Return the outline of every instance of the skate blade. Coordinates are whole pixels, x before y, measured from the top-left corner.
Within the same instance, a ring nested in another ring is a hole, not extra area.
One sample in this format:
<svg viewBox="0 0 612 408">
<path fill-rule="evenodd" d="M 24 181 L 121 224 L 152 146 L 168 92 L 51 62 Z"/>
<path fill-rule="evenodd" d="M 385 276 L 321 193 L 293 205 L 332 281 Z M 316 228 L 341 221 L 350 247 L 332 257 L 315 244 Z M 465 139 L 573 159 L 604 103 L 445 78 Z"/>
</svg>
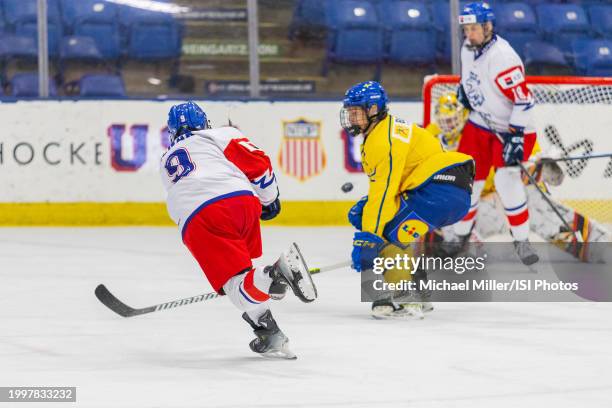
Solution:
<svg viewBox="0 0 612 408">
<path fill-rule="evenodd" d="M 286 267 L 290 270 L 293 275 L 293 281 L 296 285 L 291 287 L 297 297 L 304 302 L 308 303 L 314 301 L 317 297 L 317 290 L 304 259 L 296 243 L 292 243 L 289 249 L 282 258 L 284 261 Z"/>
<path fill-rule="evenodd" d="M 400 310 L 394 310 L 389 306 L 384 306 L 382 307 L 378 307 L 372 310 L 371 314 L 374 319 L 381 320 L 420 320 L 424 319 L 424 315 L 423 310 L 420 306 L 416 307 L 404 306 L 404 308 Z M 433 310 L 433 306 L 430 310 L 429 311 Z"/>
<path fill-rule="evenodd" d="M 284 346 L 281 349 L 277 350 L 271 350 L 263 353 L 259 353 L 261 356 L 267 359 L 282 359 L 293 360 L 297 359 L 297 357 L 288 347 Z"/>
</svg>

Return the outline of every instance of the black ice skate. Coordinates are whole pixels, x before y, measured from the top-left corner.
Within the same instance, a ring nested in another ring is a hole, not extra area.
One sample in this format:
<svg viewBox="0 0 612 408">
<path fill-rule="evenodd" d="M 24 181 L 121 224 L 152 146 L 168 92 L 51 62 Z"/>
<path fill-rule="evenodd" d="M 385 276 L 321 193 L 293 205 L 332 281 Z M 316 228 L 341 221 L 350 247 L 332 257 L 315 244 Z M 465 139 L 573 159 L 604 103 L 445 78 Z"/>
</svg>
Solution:
<svg viewBox="0 0 612 408">
<path fill-rule="evenodd" d="M 257 337 L 248 344 L 253 352 L 257 353 L 265 357 L 275 358 L 296 359 L 297 357 L 289 348 L 289 340 L 279 328 L 269 309 L 258 319 L 257 324 L 249 317 L 247 313 L 243 313 L 242 318 L 253 328 L 254 333 Z"/>
<path fill-rule="evenodd" d="M 533 264 L 539 261 L 539 257 L 532 247 L 528 240 L 518 241 L 514 241 L 514 244 L 516 252 L 523 264 L 528 266 Z"/>
<path fill-rule="evenodd" d="M 287 287 L 291 288 L 296 296 L 301 300 L 306 303 L 314 301 L 317 297 L 317 291 L 306 264 L 297 246 L 294 242 L 288 250 L 283 253 L 275 264 L 271 266 L 266 266 L 265 271 L 272 277 L 273 282 L 269 290 L 270 296 L 274 299 L 279 299 L 283 297 Z"/>
</svg>

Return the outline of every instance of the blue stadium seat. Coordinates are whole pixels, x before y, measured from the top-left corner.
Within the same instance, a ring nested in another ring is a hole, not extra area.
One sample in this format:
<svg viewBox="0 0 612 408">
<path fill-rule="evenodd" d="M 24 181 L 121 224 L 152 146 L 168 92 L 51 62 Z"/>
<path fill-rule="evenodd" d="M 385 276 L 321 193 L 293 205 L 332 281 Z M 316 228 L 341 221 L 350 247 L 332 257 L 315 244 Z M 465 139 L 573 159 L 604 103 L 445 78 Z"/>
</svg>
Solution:
<svg viewBox="0 0 612 408">
<path fill-rule="evenodd" d="M 37 44 L 31 36 L 17 35 L 8 34 L 0 37 L 0 58 L 7 59 L 13 58 L 36 59 L 38 55 L 37 50 Z"/>
<path fill-rule="evenodd" d="M 74 34 L 78 36 L 84 36 L 93 38 L 95 41 L 98 49 L 103 57 L 109 59 L 117 59 L 121 54 L 119 26 L 116 22 L 92 22 L 85 21 L 81 22 L 76 22 L 74 29 Z"/>
<path fill-rule="evenodd" d="M 337 31 L 334 36 L 332 45 L 328 50 L 328 59 L 333 61 L 342 62 L 353 62 L 374 63 L 382 61 L 384 54 L 384 39 L 382 30 L 369 28 L 345 28 Z"/>
<path fill-rule="evenodd" d="M 537 13 L 540 29 L 544 35 L 545 39 L 552 42 L 568 54 L 572 52 L 571 44 L 575 39 L 587 38 L 590 28 L 589 22 L 586 13 L 582 7 L 572 4 L 546 4 L 537 6 Z"/>
<path fill-rule="evenodd" d="M 59 47 L 61 39 L 63 35 L 62 31 L 62 27 L 60 24 L 53 22 L 49 22 L 47 27 L 48 37 L 48 48 L 50 57 L 57 57 L 59 54 Z M 30 36 L 37 42 L 38 40 L 38 34 L 37 23 L 34 21 L 26 21 L 24 22 L 18 22 L 15 27 L 15 33 L 19 35 Z"/>
<path fill-rule="evenodd" d="M 525 48 L 528 43 L 539 41 L 541 40 L 541 36 L 537 32 L 523 31 L 510 31 L 501 33 L 500 32 L 500 36 L 508 41 L 514 50 L 524 59 L 525 55 Z"/>
<path fill-rule="evenodd" d="M 450 17 L 449 0 L 434 0 L 430 5 L 433 24 L 434 28 L 438 31 L 437 40 L 437 58 L 444 62 L 449 62 L 451 58 Z M 462 0 L 460 3 L 460 10 L 471 1 L 466 0 Z"/>
<path fill-rule="evenodd" d="M 580 74 L 591 76 L 612 76 L 612 40 L 594 39 L 596 40 L 576 40 L 573 44 L 575 55 L 575 66 Z"/>
<path fill-rule="evenodd" d="M 390 61 L 398 63 L 413 63 L 427 65 L 434 65 L 437 56 L 436 47 L 437 33 L 433 30 L 410 30 L 396 29 L 391 33 L 389 45 L 388 57 Z"/>
<path fill-rule="evenodd" d="M 105 1 L 97 0 L 62 0 L 61 3 L 62 17 L 64 24 L 72 29 L 77 22 L 92 22 L 105 23 L 116 22 L 118 18 L 118 8 L 116 4 Z"/>
<path fill-rule="evenodd" d="M 526 44 L 525 49 L 524 64 L 529 69 L 541 70 L 544 67 L 569 67 L 569 64 L 565 57 L 563 52 L 556 46 L 552 44 L 540 41 L 535 41 Z"/>
<path fill-rule="evenodd" d="M 289 29 L 289 38 L 293 39 L 297 33 L 304 32 L 311 34 L 317 34 L 326 29 L 326 15 L 328 4 L 328 0 L 298 0 L 294 9 L 291 23 Z"/>
<path fill-rule="evenodd" d="M 424 2 L 405 0 L 400 1 L 387 1 L 379 3 L 379 9 L 382 20 L 388 30 L 386 34 L 388 47 L 387 56 L 391 62 L 404 63 L 434 64 L 436 57 L 437 32 L 433 29 L 430 13 Z"/>
<path fill-rule="evenodd" d="M 589 14 L 592 27 L 593 31 L 598 35 L 608 38 L 612 38 L 612 5 L 594 5 L 589 8 Z"/>
<path fill-rule="evenodd" d="M 118 6 L 119 20 L 121 25 L 128 27 L 136 23 L 171 23 L 175 22 L 175 21 L 171 14 L 166 12 L 160 12 L 147 10 L 140 8 L 123 5 Z"/>
<path fill-rule="evenodd" d="M 37 17 L 37 0 L 2 0 L 4 4 L 4 13 L 7 24 L 14 25 L 20 22 L 28 22 L 36 21 Z M 47 6 L 48 20 L 51 22 L 59 23 L 60 19 L 58 0 L 48 0 L 48 8 Z"/>
<path fill-rule="evenodd" d="M 101 74 L 89 74 L 82 77 L 79 82 L 80 96 L 87 97 L 125 97 L 126 95 L 123 79 L 119 75 Z"/>
<path fill-rule="evenodd" d="M 90 37 L 74 36 L 63 37 L 60 46 L 60 58 L 63 60 L 80 60 L 101 61 L 103 58 L 98 48 L 94 39 Z"/>
<path fill-rule="evenodd" d="M 336 0 L 329 3 L 327 15 L 327 23 L 329 28 L 333 30 L 350 27 L 361 28 L 378 28 L 380 24 L 377 11 L 373 4 L 366 0 Z"/>
<path fill-rule="evenodd" d="M 513 2 L 511 3 L 501 3 L 495 7 L 494 12 L 495 12 L 496 20 L 495 24 L 497 29 L 501 32 L 514 31 L 522 31 L 527 30 L 534 31 L 537 27 L 537 23 L 536 16 L 531 6 L 525 3 L 517 2 Z"/>
<path fill-rule="evenodd" d="M 11 95 L 15 97 L 37 97 L 39 94 L 39 84 L 38 73 L 22 73 L 14 75 L 10 81 L 11 91 Z M 57 87 L 53 78 L 49 78 L 49 96 L 53 97 L 57 96 Z"/>
<path fill-rule="evenodd" d="M 165 23 L 160 24 L 150 23 L 135 23 L 131 25 L 128 43 L 128 55 L 132 58 L 144 60 L 171 59 L 179 57 L 181 52 L 181 38 L 179 26 L 175 22 Z"/>
</svg>

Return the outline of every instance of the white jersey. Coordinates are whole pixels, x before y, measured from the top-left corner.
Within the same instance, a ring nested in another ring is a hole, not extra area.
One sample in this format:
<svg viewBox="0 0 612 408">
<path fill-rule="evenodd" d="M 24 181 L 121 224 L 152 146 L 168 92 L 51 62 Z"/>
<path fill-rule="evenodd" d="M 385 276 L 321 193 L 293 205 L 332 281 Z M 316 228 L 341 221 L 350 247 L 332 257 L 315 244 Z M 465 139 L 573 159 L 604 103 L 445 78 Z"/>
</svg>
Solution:
<svg viewBox="0 0 612 408">
<path fill-rule="evenodd" d="M 534 102 L 526 83 L 523 63 L 518 55 L 506 40 L 496 35 L 481 51 L 471 51 L 466 47 L 467 39 L 461 51 L 461 83 L 473 109 L 469 116 L 469 120 L 478 126 L 489 129 L 488 125 L 481 115 L 485 116 L 496 132 L 508 132 L 509 126 L 524 129 L 525 133 L 535 132 L 531 118 L 531 112 Z"/>
<path fill-rule="evenodd" d="M 160 173 L 167 195 L 167 208 L 170 216 L 182 232 L 192 216 L 207 205 L 224 198 L 242 195 L 255 195 L 263 205 L 270 205 L 278 196 L 278 187 L 268 156 L 254 145 L 235 127 L 222 127 L 222 128 L 193 131 L 192 135 L 177 142 L 162 156 L 160 164 Z"/>
</svg>

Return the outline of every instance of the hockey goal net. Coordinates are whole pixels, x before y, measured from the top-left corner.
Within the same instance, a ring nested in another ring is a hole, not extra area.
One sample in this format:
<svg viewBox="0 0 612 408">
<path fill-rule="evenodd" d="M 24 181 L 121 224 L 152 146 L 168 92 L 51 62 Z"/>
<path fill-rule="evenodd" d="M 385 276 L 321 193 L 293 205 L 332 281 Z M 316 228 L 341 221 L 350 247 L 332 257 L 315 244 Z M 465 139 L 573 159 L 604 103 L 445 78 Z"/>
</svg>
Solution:
<svg viewBox="0 0 612 408">
<path fill-rule="evenodd" d="M 552 149 L 562 153 L 562 157 L 570 157 L 612 152 L 612 78 L 527 76 L 527 82 L 536 102 L 533 115 L 540 147 L 545 152 Z M 551 194 L 559 200 L 585 215 L 608 225 L 612 224 L 612 158 L 607 158 L 559 162 L 566 175 L 561 186 L 551 188 Z M 457 89 L 459 76 L 437 75 L 426 77 L 423 89 L 424 117 L 422 122 L 425 126 L 434 120 L 435 105 L 440 96 Z"/>
</svg>

